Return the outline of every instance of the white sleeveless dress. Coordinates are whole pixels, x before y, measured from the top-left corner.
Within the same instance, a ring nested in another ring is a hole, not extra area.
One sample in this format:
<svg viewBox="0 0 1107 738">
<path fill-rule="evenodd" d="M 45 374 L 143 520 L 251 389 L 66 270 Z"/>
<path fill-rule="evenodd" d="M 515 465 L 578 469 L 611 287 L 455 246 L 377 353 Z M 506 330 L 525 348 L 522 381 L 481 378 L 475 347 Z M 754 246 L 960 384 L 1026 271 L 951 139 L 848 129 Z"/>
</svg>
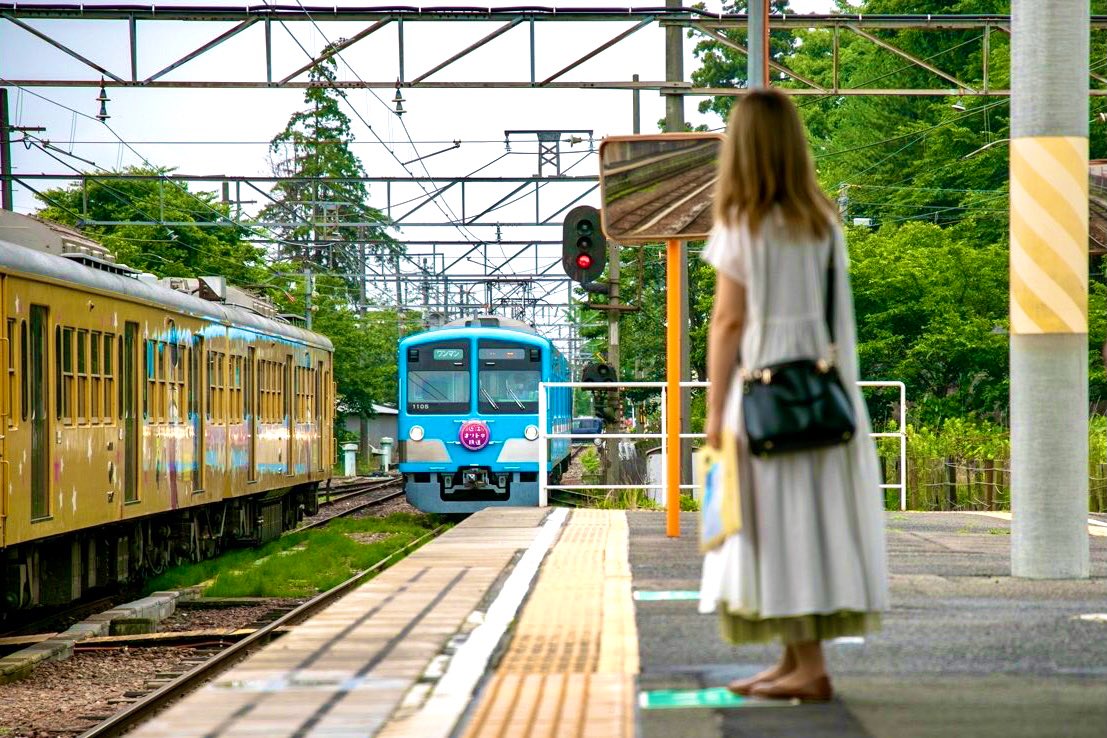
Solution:
<svg viewBox="0 0 1107 738">
<path fill-rule="evenodd" d="M 856 408 L 858 430 L 852 442 L 839 446 L 758 459 L 749 454 L 741 417 L 742 382 L 736 373 L 726 402 L 725 423 L 739 438 L 740 495 L 743 529 L 705 556 L 700 593 L 700 612 L 719 612 L 724 637 L 733 642 L 764 641 L 778 636 L 787 644 L 857 634 L 879 627 L 879 612 L 887 608 L 888 597 L 882 493 L 870 421 L 859 389 L 855 323 L 843 234 L 838 224 L 822 242 L 799 242 L 785 235 L 778 213 L 766 219 L 756 235 L 743 226 L 716 227 L 701 258 L 746 287 L 747 317 L 741 345 L 741 364 L 751 369 L 795 358 L 829 357 L 830 338 L 824 314 L 829 258 L 835 258 L 836 279 L 834 311 L 838 369 Z"/>
</svg>

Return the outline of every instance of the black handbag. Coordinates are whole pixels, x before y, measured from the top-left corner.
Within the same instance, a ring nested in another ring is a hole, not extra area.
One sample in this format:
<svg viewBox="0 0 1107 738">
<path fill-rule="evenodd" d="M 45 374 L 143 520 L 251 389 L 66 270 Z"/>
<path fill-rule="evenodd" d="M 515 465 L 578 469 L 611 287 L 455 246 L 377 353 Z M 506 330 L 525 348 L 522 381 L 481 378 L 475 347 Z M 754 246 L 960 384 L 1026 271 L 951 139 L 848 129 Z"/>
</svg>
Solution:
<svg viewBox="0 0 1107 738">
<path fill-rule="evenodd" d="M 751 453 L 763 457 L 803 450 L 832 446 L 848 442 L 854 435 L 856 428 L 854 409 L 836 368 L 830 360 L 820 358 L 791 360 L 744 373 L 742 411 Z M 834 302 L 836 273 L 834 247 L 832 243 L 826 295 L 825 317 L 832 346 L 835 342 L 834 319 Z"/>
</svg>

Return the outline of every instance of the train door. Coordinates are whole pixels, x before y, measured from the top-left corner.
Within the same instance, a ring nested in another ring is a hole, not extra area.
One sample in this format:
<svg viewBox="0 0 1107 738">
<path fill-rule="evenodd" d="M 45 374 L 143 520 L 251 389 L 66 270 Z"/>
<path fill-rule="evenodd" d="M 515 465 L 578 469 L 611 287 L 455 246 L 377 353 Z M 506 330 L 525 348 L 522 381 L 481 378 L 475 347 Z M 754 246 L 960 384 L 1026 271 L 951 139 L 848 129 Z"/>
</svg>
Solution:
<svg viewBox="0 0 1107 738">
<path fill-rule="evenodd" d="M 283 409 L 287 432 L 287 437 L 285 453 L 285 473 L 289 475 L 293 474 L 295 469 L 293 462 L 294 436 L 295 424 L 293 414 L 293 399 L 294 395 L 293 376 L 293 359 L 292 355 L 287 355 L 284 367 L 283 392 Z"/>
<path fill-rule="evenodd" d="M 202 399 L 204 395 L 203 369 L 206 365 L 204 353 L 204 340 L 202 336 L 193 335 L 189 368 L 189 412 L 193 434 L 193 492 L 203 491 L 205 483 L 204 411 Z"/>
<path fill-rule="evenodd" d="M 248 481 L 253 482 L 257 481 L 256 442 L 258 424 L 257 419 L 258 397 L 256 378 L 256 347 L 249 346 L 245 372 L 246 410 L 246 422 L 249 439 L 248 454 Z"/>
<path fill-rule="evenodd" d="M 325 446 L 327 435 L 326 430 L 323 426 L 323 419 L 322 408 L 325 400 L 323 392 L 323 365 L 320 361 L 314 375 L 313 401 L 312 405 L 314 426 L 316 437 L 315 442 L 312 446 L 311 466 L 312 470 L 317 471 L 323 469 L 323 461 L 326 457 Z"/>
<path fill-rule="evenodd" d="M 122 380 L 119 384 L 120 399 L 119 404 L 123 430 L 124 466 L 124 504 L 138 501 L 138 430 L 137 385 L 137 363 L 136 359 L 138 324 L 134 322 L 125 322 L 123 340 L 120 345 L 120 356 L 119 366 L 122 372 Z"/>
<path fill-rule="evenodd" d="M 23 379 L 29 383 L 31 432 L 31 518 L 38 519 L 49 517 L 50 434 L 48 408 L 48 380 L 47 361 L 48 307 L 31 304 L 30 309 L 29 364 L 30 374 Z"/>
</svg>

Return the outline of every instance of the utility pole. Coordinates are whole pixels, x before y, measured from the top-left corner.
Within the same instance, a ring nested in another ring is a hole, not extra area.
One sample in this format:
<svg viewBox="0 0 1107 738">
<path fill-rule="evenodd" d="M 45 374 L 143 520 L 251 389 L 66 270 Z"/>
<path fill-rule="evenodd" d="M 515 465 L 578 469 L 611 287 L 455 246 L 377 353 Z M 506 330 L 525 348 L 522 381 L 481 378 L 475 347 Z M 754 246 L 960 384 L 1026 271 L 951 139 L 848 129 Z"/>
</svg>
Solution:
<svg viewBox="0 0 1107 738">
<path fill-rule="evenodd" d="M 0 204 L 3 210 L 13 211 L 12 179 L 11 147 L 8 93 L 8 89 L 0 89 Z"/>
<path fill-rule="evenodd" d="M 305 327 L 311 331 L 313 322 L 312 315 L 312 297 L 314 289 L 314 278 L 310 267 L 305 266 L 304 276 L 305 278 Z"/>
<path fill-rule="evenodd" d="M 667 351 L 675 349 L 679 356 L 680 368 L 679 381 L 690 381 L 690 362 L 688 353 L 689 329 L 689 291 L 687 253 L 687 243 L 681 240 L 678 253 L 679 264 L 680 340 L 678 346 L 667 347 Z M 683 35 L 681 26 L 666 27 L 666 81 L 678 82 L 683 80 Z M 666 130 L 670 132 L 683 132 L 685 127 L 683 95 L 670 93 L 666 97 Z M 680 475 L 682 484 L 691 484 L 692 453 L 691 444 L 680 442 L 679 449 L 672 449 L 669 453 L 678 452 L 680 460 Z M 680 414 L 679 433 L 689 434 L 690 396 L 689 390 L 680 390 Z M 666 7 L 679 9 L 682 5 L 681 0 L 666 0 Z M 666 258 L 672 258 L 674 250 L 668 249 Z"/>
<path fill-rule="evenodd" d="M 636 88 L 632 92 L 632 133 L 636 135 L 640 134 L 641 130 L 640 99 L 640 90 Z M 640 78 L 638 73 L 632 75 L 633 82 L 638 82 Z"/>
<path fill-rule="evenodd" d="M 1059 0 L 1050 3 L 1014 0 L 1012 10 L 1010 183 L 1010 381 L 1012 504 L 1011 575 L 1030 579 L 1089 577 L 1088 504 L 1088 96 L 1090 12 L 1088 0 Z"/>
<path fill-rule="evenodd" d="M 754 89 L 769 87 L 769 35 L 768 30 L 769 0 L 750 0 L 748 10 L 748 30 L 747 87 Z"/>
<path fill-rule="evenodd" d="M 608 240 L 608 268 L 609 304 L 612 308 L 607 311 L 608 335 L 607 363 L 615 370 L 616 377 L 620 377 L 619 324 L 621 314 L 619 290 L 620 268 L 620 247 L 614 240 Z M 607 485 L 621 484 L 621 476 L 620 451 L 623 439 L 612 439 L 608 442 L 607 455 Z M 614 406 L 612 410 L 616 420 L 608 424 L 610 432 L 621 433 L 622 407 L 622 393 L 617 390 L 610 394 Z"/>
</svg>

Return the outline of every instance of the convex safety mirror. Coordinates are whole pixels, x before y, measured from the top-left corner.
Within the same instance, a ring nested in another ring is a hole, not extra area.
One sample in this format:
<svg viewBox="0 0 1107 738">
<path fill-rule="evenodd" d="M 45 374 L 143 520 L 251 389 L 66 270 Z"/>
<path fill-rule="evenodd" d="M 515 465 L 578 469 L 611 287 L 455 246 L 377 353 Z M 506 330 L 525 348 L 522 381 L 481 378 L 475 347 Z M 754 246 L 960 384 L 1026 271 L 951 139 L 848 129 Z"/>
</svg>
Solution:
<svg viewBox="0 0 1107 738">
<path fill-rule="evenodd" d="M 600 145 L 600 177 L 602 208 L 602 227 L 607 238 L 621 243 L 652 242 L 669 239 L 700 240 L 708 237 L 712 224 L 712 208 L 717 164 L 723 139 L 722 134 L 678 133 L 605 138 Z"/>
</svg>

